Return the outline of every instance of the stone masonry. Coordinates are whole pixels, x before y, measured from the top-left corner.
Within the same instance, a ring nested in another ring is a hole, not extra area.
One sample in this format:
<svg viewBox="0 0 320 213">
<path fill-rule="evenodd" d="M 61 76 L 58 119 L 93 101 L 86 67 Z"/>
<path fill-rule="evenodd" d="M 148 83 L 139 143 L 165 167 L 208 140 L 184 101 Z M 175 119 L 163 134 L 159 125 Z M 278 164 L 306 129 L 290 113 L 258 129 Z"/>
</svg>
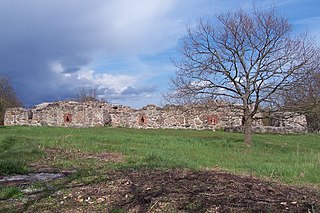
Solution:
<svg viewBox="0 0 320 213">
<path fill-rule="evenodd" d="M 146 128 L 155 129 L 159 128 L 180 129 L 209 129 L 213 130 L 220 129 L 224 129 L 228 131 L 241 131 L 242 125 L 242 111 L 234 105 L 230 105 L 223 103 L 218 103 L 207 105 L 187 105 L 183 106 L 167 105 L 163 107 L 159 107 L 155 105 L 148 105 L 140 109 L 134 109 L 126 106 L 111 104 L 104 102 L 87 102 L 83 103 L 71 101 L 59 101 L 61 102 L 45 103 L 39 104 L 31 109 L 19 108 L 11 108 L 6 111 L 4 124 L 7 126 L 21 125 L 36 126 L 51 126 L 74 127 L 85 127 L 106 126 L 136 128 Z M 304 117 L 296 115 L 285 119 L 283 117 L 277 122 L 277 126 L 263 126 L 261 119 L 257 119 L 253 124 L 253 131 L 258 132 L 291 133 L 292 132 L 305 132 L 306 121 Z"/>
</svg>

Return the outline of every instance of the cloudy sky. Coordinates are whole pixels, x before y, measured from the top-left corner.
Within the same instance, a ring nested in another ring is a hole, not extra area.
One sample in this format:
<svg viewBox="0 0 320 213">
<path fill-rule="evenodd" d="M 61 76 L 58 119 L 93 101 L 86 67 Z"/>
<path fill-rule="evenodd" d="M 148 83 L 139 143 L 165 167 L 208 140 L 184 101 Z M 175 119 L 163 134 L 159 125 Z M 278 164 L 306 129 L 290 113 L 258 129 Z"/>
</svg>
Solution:
<svg viewBox="0 0 320 213">
<path fill-rule="evenodd" d="M 44 102 L 73 98 L 83 88 L 96 88 L 100 97 L 109 102 L 138 107 L 151 103 L 159 105 L 162 101 L 161 93 L 166 91 L 169 79 L 173 75 L 175 68 L 171 62 L 170 58 L 175 56 L 180 39 L 185 33 L 186 26 L 194 24 L 199 17 L 205 17 L 211 14 L 231 11 L 240 7 L 244 9 L 250 8 L 253 2 L 259 8 L 268 7 L 273 4 L 277 7 L 279 12 L 287 17 L 293 25 L 296 31 L 307 30 L 313 35 L 318 36 L 316 40 L 320 43 L 320 0 L 262 0 L 258 1 L 232 0 L 89 0 L 0 0 L 0 74 L 9 77 L 19 97 L 27 107 Z"/>
</svg>

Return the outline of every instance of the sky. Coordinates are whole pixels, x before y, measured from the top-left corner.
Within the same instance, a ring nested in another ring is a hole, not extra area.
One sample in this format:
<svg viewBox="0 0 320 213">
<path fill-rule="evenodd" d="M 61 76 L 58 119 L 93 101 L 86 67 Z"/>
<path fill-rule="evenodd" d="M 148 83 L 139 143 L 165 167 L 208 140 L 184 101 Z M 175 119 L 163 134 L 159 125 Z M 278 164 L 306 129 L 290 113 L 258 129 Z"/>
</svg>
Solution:
<svg viewBox="0 0 320 213">
<path fill-rule="evenodd" d="M 246 10 L 251 9 L 253 4 L 260 9 L 267 8 L 273 5 L 277 8 L 278 12 L 288 18 L 295 32 L 306 31 L 320 44 L 320 0 L 258 0 L 254 1 L 240 0 L 122 0 L 24 0 L 0 0 L 0 75 L 9 77 L 10 81 L 23 104 L 28 107 L 44 102 L 50 102 L 75 98 L 81 89 L 96 89 L 99 98 L 111 103 L 126 105 L 137 108 L 150 104 L 160 105 L 165 104 L 161 95 L 167 91 L 169 81 L 176 69 L 172 63 L 172 58 L 177 57 L 177 52 L 182 38 L 186 33 L 186 27 L 196 24 L 199 18 L 232 11 L 239 8 Z"/>
</svg>

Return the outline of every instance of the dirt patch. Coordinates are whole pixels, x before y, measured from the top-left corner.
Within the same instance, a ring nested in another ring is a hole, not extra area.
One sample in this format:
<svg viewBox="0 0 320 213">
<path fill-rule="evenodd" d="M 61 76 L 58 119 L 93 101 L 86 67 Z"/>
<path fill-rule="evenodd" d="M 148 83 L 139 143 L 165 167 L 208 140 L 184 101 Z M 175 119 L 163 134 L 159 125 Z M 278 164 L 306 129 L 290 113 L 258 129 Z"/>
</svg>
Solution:
<svg viewBox="0 0 320 213">
<path fill-rule="evenodd" d="M 88 185 L 72 187 L 66 192 L 61 191 L 53 197 L 55 205 L 51 206 L 46 205 L 41 211 L 46 210 L 57 212 L 108 212 L 112 210 L 122 210 L 125 212 L 320 212 L 320 196 L 319 191 L 308 188 L 298 188 L 284 185 L 277 183 L 265 181 L 251 177 L 245 176 L 241 176 L 219 171 L 206 171 L 172 170 L 165 171 L 155 170 L 126 170 L 124 171 L 111 171 L 106 174 L 107 180 L 102 182 Z M 37 212 L 37 209 L 32 208 L 27 211 Z"/>
<path fill-rule="evenodd" d="M 123 160 L 123 155 L 119 153 L 113 153 L 105 152 L 101 152 L 103 153 L 92 154 L 88 154 L 87 153 L 86 158 L 90 159 L 94 159 L 103 161 L 114 162 L 122 162 Z"/>
<path fill-rule="evenodd" d="M 44 148 L 46 155 L 46 161 L 54 160 L 55 159 L 59 156 L 59 157 L 68 158 L 75 158 L 80 159 L 78 158 L 85 159 L 95 159 L 95 160 L 111 162 L 115 163 L 122 162 L 125 156 L 120 153 L 108 152 L 96 153 L 92 153 L 84 152 L 80 150 L 71 150 L 56 148 L 51 148 L 47 147 L 45 148 Z"/>
</svg>

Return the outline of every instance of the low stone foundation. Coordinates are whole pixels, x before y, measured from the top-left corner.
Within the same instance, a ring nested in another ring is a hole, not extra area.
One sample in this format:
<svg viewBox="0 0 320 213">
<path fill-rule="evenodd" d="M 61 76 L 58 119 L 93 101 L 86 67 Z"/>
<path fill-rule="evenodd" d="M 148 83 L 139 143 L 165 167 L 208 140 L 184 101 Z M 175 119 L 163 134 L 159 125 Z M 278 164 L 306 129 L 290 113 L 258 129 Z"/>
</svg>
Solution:
<svg viewBox="0 0 320 213">
<path fill-rule="evenodd" d="M 307 128 L 305 127 L 300 126 L 292 127 L 293 126 L 283 127 L 265 126 L 253 126 L 252 128 L 252 132 L 255 133 L 265 133 L 280 134 L 284 134 L 303 133 L 307 133 Z M 229 132 L 235 132 L 239 133 L 244 132 L 244 130 L 242 126 L 236 126 L 230 127 L 230 126 L 224 128 L 224 131 Z"/>
</svg>

